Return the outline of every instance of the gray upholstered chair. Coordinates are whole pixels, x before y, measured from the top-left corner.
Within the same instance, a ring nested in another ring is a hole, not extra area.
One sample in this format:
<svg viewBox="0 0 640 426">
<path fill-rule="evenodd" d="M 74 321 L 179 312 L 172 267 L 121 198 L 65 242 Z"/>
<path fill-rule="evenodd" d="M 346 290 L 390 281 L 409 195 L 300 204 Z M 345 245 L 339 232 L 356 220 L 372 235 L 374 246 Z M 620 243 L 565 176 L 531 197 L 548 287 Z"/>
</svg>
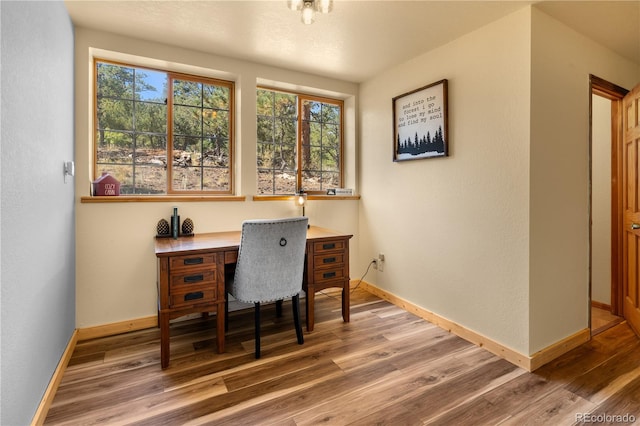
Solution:
<svg viewBox="0 0 640 426">
<path fill-rule="evenodd" d="M 255 329 L 255 357 L 260 359 L 260 304 L 276 301 L 278 316 L 281 312 L 281 304 L 283 299 L 291 297 L 295 327 L 298 343 L 303 345 L 303 337 L 299 314 L 299 294 L 302 289 L 308 219 L 304 217 L 268 220 L 252 220 L 243 222 L 240 246 L 234 276 L 227 284 L 227 291 L 238 300 L 243 302 L 254 303 Z"/>
</svg>

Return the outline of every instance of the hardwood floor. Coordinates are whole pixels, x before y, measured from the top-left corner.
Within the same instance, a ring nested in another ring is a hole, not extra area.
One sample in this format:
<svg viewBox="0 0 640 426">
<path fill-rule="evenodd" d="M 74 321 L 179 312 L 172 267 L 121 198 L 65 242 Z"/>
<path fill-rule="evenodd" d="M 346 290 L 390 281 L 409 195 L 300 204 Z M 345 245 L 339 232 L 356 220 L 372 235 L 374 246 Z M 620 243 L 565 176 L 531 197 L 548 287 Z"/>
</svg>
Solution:
<svg viewBox="0 0 640 426">
<path fill-rule="evenodd" d="M 600 333 L 608 329 L 623 321 L 623 318 L 612 314 L 610 310 L 604 309 L 599 307 L 591 306 L 591 326 L 592 336 Z"/>
<path fill-rule="evenodd" d="M 263 308 L 262 359 L 253 358 L 253 317 L 251 311 L 231 313 L 225 354 L 215 353 L 213 320 L 189 320 L 172 326 L 171 363 L 165 371 L 160 368 L 159 329 L 151 329 L 78 343 L 46 419 L 46 424 L 235 425 L 370 425 L 374 424 L 411 425 L 429 424 L 444 425 L 568 425 L 578 423 L 580 414 L 634 416 L 636 425 L 640 420 L 640 341 L 624 322 L 613 326 L 590 341 L 531 374 L 413 315 L 358 289 L 352 294 L 351 323 L 341 321 L 339 299 L 318 294 L 316 301 L 316 324 L 314 332 L 305 334 L 305 345 L 297 345 L 289 306 L 285 301 L 283 318 L 276 319 L 273 306 Z"/>
</svg>

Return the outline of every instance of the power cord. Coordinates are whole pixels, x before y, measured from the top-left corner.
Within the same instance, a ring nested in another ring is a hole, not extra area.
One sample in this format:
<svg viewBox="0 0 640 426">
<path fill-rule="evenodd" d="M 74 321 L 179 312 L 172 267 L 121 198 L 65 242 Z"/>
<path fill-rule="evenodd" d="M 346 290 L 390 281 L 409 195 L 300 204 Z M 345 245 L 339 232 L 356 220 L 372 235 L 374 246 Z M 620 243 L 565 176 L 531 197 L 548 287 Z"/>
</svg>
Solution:
<svg viewBox="0 0 640 426">
<path fill-rule="evenodd" d="M 356 290 L 363 280 L 369 271 L 371 266 L 376 263 L 375 260 L 371 260 L 366 269 L 364 273 L 356 285 L 351 291 L 352 294 L 355 290 Z"/>
<path fill-rule="evenodd" d="M 352 293 L 356 290 L 363 280 L 368 273 L 372 265 L 376 263 L 375 260 L 371 260 L 366 269 L 364 273 L 354 288 L 350 290 L 350 293 Z M 318 292 L 328 297 L 336 299 L 337 300 L 341 300 L 336 297 L 332 295 L 328 294 L 323 291 Z"/>
</svg>

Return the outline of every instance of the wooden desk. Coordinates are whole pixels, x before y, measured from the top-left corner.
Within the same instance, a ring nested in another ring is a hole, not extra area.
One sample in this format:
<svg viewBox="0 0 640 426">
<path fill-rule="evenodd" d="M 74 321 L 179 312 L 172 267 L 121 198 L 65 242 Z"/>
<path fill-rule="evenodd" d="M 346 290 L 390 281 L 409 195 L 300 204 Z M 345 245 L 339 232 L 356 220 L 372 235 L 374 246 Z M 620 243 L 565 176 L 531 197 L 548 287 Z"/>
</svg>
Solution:
<svg viewBox="0 0 640 426">
<path fill-rule="evenodd" d="M 163 369 L 169 365 L 170 320 L 192 313 L 200 313 L 217 312 L 216 330 L 217 352 L 224 353 L 224 309 L 226 297 L 225 284 L 225 265 L 231 265 L 236 263 L 241 236 L 240 231 L 199 234 L 189 237 L 155 239 L 155 253 L 158 258 L 158 321 L 161 331 L 161 364 Z M 344 322 L 349 322 L 349 240 L 352 235 L 338 233 L 327 229 L 311 226 L 307 234 L 306 258 L 303 288 L 306 293 L 306 325 L 308 332 L 314 329 L 314 292 L 332 287 L 342 287 L 342 314 Z"/>
</svg>

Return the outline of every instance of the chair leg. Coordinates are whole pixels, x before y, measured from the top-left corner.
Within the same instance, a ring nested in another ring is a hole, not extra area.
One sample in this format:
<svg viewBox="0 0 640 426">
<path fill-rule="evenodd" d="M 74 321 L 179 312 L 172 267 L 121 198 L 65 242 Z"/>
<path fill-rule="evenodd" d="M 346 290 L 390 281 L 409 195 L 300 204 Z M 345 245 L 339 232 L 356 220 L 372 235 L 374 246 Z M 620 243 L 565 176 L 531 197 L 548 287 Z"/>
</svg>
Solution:
<svg viewBox="0 0 640 426">
<path fill-rule="evenodd" d="M 255 359 L 259 359 L 261 354 L 260 353 L 260 303 L 255 301 L 254 308 L 255 330 Z"/>
<path fill-rule="evenodd" d="M 298 344 L 304 344 L 303 334 L 300 321 L 299 314 L 299 294 L 295 294 L 292 298 L 293 315 L 297 338 Z"/>
<path fill-rule="evenodd" d="M 276 317 L 278 318 L 282 317 L 282 310 L 283 300 L 277 300 L 276 303 Z"/>
</svg>

